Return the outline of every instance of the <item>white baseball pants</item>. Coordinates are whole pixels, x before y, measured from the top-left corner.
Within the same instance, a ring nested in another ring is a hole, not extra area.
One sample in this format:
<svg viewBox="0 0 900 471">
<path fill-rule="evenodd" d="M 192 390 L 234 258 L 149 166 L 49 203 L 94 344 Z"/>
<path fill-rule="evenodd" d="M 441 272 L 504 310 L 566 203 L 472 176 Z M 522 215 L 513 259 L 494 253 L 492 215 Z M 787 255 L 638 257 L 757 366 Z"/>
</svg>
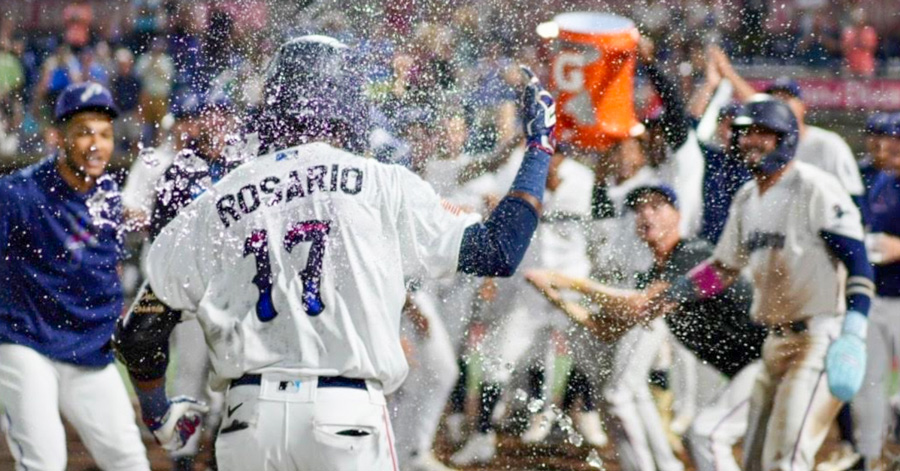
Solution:
<svg viewBox="0 0 900 471">
<path fill-rule="evenodd" d="M 687 443 L 698 471 L 741 471 L 734 454 L 733 447 L 745 434 L 747 430 L 751 395 L 756 379 L 763 367 L 763 360 L 757 360 L 743 368 L 738 374 L 734 376 L 712 405 L 702 409 L 692 423 L 687 436 Z"/>
<path fill-rule="evenodd" d="M 763 368 L 758 376 L 752 392 L 747 434 L 744 443 L 744 471 L 810 471 L 814 464 L 814 459 L 842 405 L 829 391 L 824 363 L 827 350 L 832 340 L 840 333 L 843 317 L 822 315 L 807 320 L 807 330 L 800 333 L 787 332 L 780 336 L 770 332 L 763 346 Z"/>
<path fill-rule="evenodd" d="M 359 470 L 398 471 L 393 433 L 381 385 L 374 381 L 367 381 L 367 390 L 342 387 L 317 387 L 317 378 L 273 373 L 264 373 L 260 385 L 243 385 L 230 388 L 226 394 L 222 423 L 216 444 L 216 457 L 220 471 L 355 471 Z"/>
<path fill-rule="evenodd" d="M 419 289 L 412 297 L 428 321 L 428 337 L 419 336 L 408 323 L 404 325 L 415 346 L 415 363 L 410 363 L 410 371 L 400 390 L 391 396 L 391 411 L 397 434 L 396 448 L 401 463 L 412 458 L 413 454 L 430 452 L 437 433 L 440 420 L 447 402 L 459 375 L 456 353 L 443 321 L 437 310 L 437 304 L 432 294 Z"/>
<path fill-rule="evenodd" d="M 661 318 L 653 321 L 649 330 L 639 326 L 633 328 L 618 341 L 613 374 L 603 394 L 610 407 L 609 411 L 614 419 L 613 435 L 617 448 L 622 469 L 626 471 L 680 471 L 684 469 L 683 463 L 676 458 L 665 434 L 659 414 L 649 389 L 648 376 L 661 346 L 669 334 L 664 322 Z"/>
<path fill-rule="evenodd" d="M 872 309 L 869 315 L 869 324 L 867 338 L 867 356 L 866 373 L 862 387 L 851 404 L 857 436 L 857 448 L 861 455 L 872 462 L 881 456 L 889 414 L 888 395 L 888 380 L 894 354 L 900 353 L 900 298 L 889 298 L 877 297 L 873 300 Z"/>
<path fill-rule="evenodd" d="M 72 424 L 99 467 L 109 471 L 149 471 L 150 467 L 135 419 L 135 414 L 121 377 L 113 364 L 100 368 L 90 368 L 54 361 L 27 347 L 11 344 L 0 344 L 0 401 L 5 406 L 8 423 L 7 442 L 15 459 L 17 471 L 61 471 L 66 469 L 67 460 L 66 437 L 60 413 Z"/>
</svg>

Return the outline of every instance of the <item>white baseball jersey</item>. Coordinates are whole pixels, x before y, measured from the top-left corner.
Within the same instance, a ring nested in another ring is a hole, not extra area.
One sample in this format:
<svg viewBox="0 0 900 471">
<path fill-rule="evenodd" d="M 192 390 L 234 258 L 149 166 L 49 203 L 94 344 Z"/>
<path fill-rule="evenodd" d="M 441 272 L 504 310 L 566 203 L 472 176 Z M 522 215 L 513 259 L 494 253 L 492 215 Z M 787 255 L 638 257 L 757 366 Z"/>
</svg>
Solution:
<svg viewBox="0 0 900 471">
<path fill-rule="evenodd" d="M 836 177 L 851 196 L 861 196 L 864 191 L 860 173 L 852 151 L 844 139 L 834 132 L 813 126 L 807 126 L 806 131 L 799 141 L 795 156 L 796 160 L 813 165 Z"/>
<path fill-rule="evenodd" d="M 543 203 L 543 222 L 538 229 L 538 240 L 540 251 L 540 265 L 544 268 L 562 272 L 571 276 L 586 277 L 590 271 L 590 261 L 587 255 L 587 236 L 585 228 L 590 218 L 592 190 L 594 183 L 594 172 L 584 165 L 571 159 L 565 159 L 559 165 L 558 174 L 561 181 L 555 191 L 546 191 Z"/>
<path fill-rule="evenodd" d="M 429 185 L 403 167 L 382 164 L 318 142 L 267 154 L 236 169 L 185 209 L 162 232 L 150 250 L 149 280 L 156 295 L 175 310 L 194 311 L 203 328 L 214 368 L 213 385 L 222 388 L 227 380 L 247 373 L 276 372 L 316 376 L 342 376 L 380 380 L 387 394 L 397 389 L 409 370 L 398 340 L 401 309 L 406 298 L 404 276 L 446 276 L 456 272 L 462 236 L 468 226 L 480 220 L 479 215 L 465 214 L 445 205 Z"/>
<path fill-rule="evenodd" d="M 820 169 L 801 162 L 794 162 L 777 183 L 760 196 L 756 181 L 747 182 L 735 196 L 724 231 L 713 255 L 714 259 L 737 271 L 748 266 L 754 281 L 753 319 L 764 324 L 779 324 L 823 314 L 833 315 L 843 311 L 846 270 L 830 253 L 819 233 L 823 231 L 859 240 L 864 238 L 858 210 L 836 178 Z"/>
<path fill-rule="evenodd" d="M 125 208 L 145 211 L 149 214 L 155 205 L 156 195 L 156 183 L 173 162 L 175 157 L 173 149 L 169 147 L 161 147 L 145 151 L 154 153 L 152 159 L 156 161 L 152 167 L 142 157 L 136 158 L 131 167 L 122 192 L 122 203 Z"/>
<path fill-rule="evenodd" d="M 676 150 L 670 158 L 655 169 L 657 178 L 675 190 L 678 200 L 681 219 L 679 227 L 682 237 L 691 237 L 698 233 L 702 225 L 703 205 L 703 182 L 705 167 L 703 153 L 695 132 L 691 130 L 686 141 Z"/>
</svg>

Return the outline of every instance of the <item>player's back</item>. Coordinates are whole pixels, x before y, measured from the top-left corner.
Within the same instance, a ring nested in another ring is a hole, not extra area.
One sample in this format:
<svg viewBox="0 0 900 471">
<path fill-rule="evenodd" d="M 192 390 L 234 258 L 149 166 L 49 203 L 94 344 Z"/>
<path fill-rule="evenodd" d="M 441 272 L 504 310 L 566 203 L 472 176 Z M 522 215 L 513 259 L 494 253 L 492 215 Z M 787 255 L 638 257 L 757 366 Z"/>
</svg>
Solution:
<svg viewBox="0 0 900 471">
<path fill-rule="evenodd" d="M 196 280 L 172 272 L 171 281 L 163 277 L 165 285 L 187 279 L 198 286 L 184 289 L 184 306 L 196 304 L 197 314 L 206 333 L 217 375 L 222 379 L 235 378 L 247 373 L 281 369 L 307 374 L 381 379 L 387 393 L 397 387 L 408 369 L 399 342 L 399 317 L 405 298 L 404 275 L 421 274 L 440 276 L 455 272 L 462 233 L 472 218 L 442 210 L 439 198 L 427 184 L 404 168 L 383 164 L 339 150 L 324 143 L 313 143 L 265 155 L 235 170 L 187 209 L 160 235 L 151 257 L 171 257 L 177 253 L 192 260 L 169 261 L 196 267 Z M 175 252 L 157 246 L 181 242 L 188 236 L 205 249 Z M 156 282 L 153 287 L 168 304 L 178 304 L 179 286 L 158 287 Z M 160 267 L 150 280 L 160 279 Z"/>
</svg>

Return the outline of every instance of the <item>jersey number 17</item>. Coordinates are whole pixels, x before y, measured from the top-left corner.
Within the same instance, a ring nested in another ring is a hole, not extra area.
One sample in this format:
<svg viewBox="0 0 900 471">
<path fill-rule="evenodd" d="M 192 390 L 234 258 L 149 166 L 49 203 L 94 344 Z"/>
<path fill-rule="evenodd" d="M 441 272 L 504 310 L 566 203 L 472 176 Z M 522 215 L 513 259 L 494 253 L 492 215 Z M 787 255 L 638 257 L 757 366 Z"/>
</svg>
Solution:
<svg viewBox="0 0 900 471">
<path fill-rule="evenodd" d="M 324 309 L 320 288 L 323 258 L 325 247 L 330 231 L 330 221 L 309 220 L 292 224 L 285 233 L 283 246 L 290 254 L 300 242 L 311 242 L 305 268 L 299 272 L 303 286 L 302 301 L 304 309 L 309 316 L 318 316 Z M 245 241 L 243 257 L 254 255 L 257 270 L 252 282 L 259 288 L 259 298 L 256 305 L 257 316 L 261 322 L 269 322 L 278 315 L 272 300 L 272 288 L 274 279 L 271 269 L 268 234 L 265 229 L 254 230 Z"/>
</svg>

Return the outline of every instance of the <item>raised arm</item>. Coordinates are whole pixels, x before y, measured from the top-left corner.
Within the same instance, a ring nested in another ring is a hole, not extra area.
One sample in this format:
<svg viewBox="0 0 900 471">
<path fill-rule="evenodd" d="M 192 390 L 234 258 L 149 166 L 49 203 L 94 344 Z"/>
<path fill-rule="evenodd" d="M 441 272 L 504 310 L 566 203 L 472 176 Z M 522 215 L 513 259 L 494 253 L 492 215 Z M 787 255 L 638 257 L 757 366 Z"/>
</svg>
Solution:
<svg viewBox="0 0 900 471">
<path fill-rule="evenodd" d="M 745 102 L 758 92 L 745 80 L 736 72 L 731 62 L 723 50 L 717 46 L 710 46 L 708 53 L 711 59 L 715 62 L 722 77 L 727 79 L 731 82 L 740 101 Z"/>
<path fill-rule="evenodd" d="M 679 86 L 668 78 L 663 71 L 658 68 L 653 53 L 653 42 L 643 37 L 639 50 L 645 72 L 662 100 L 664 105 L 664 110 L 661 118 L 667 143 L 674 149 L 678 149 L 687 141 L 690 126 L 686 112 L 685 101 Z"/>
<path fill-rule="evenodd" d="M 522 98 L 522 115 L 527 144 L 527 149 L 522 163 L 509 192 L 500 202 L 484 223 L 472 225 L 466 229 L 460 249 L 458 271 L 480 276 L 511 276 L 523 258 L 539 220 L 543 195 L 549 168 L 550 157 L 553 152 L 552 134 L 556 121 L 554 100 L 529 69 L 522 67 L 529 80 Z"/>
</svg>

